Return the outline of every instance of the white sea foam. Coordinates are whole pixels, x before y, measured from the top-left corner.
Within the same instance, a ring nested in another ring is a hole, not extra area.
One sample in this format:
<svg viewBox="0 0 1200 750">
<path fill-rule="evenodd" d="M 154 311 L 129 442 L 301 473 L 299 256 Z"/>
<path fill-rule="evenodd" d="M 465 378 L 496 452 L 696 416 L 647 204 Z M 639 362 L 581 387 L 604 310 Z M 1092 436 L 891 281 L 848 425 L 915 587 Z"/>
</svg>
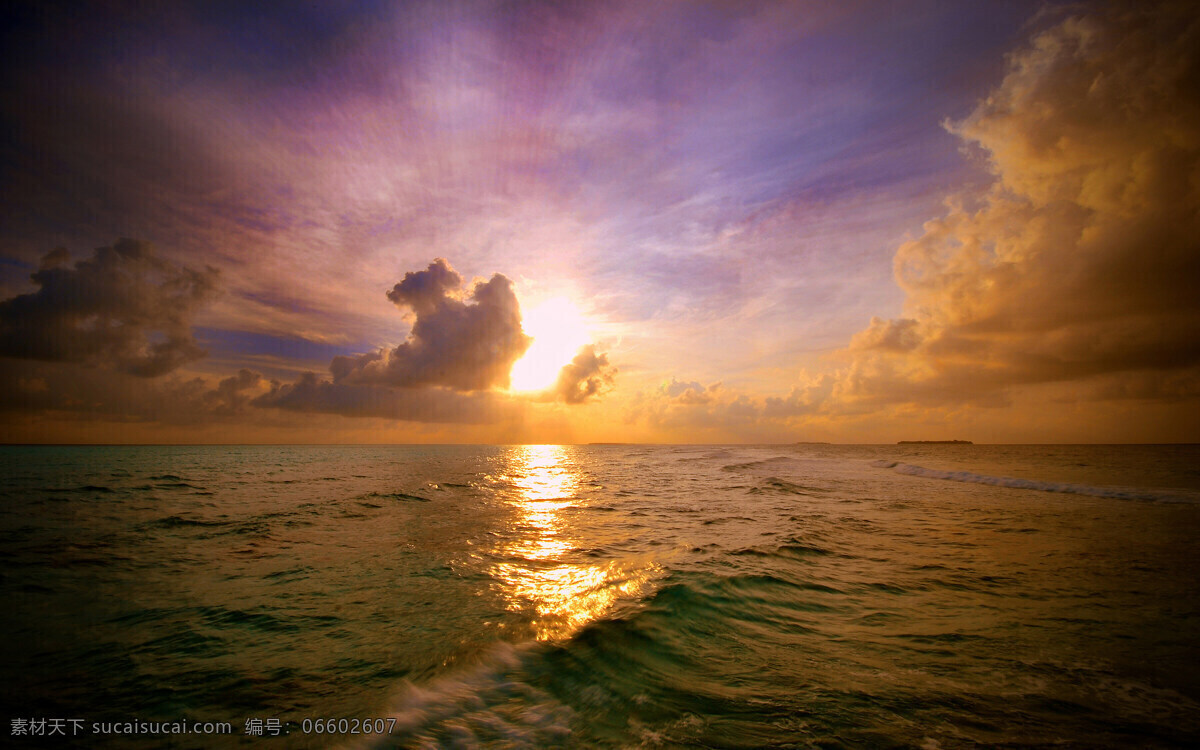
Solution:
<svg viewBox="0 0 1200 750">
<path fill-rule="evenodd" d="M 443 675 L 423 684 L 407 683 L 401 688 L 389 714 L 395 721 L 390 736 L 366 743 L 344 746 L 348 748 L 395 747 L 398 740 L 404 747 L 433 748 L 448 746 L 468 748 L 500 745 L 507 747 L 538 747 L 560 744 L 570 736 L 571 709 L 549 695 L 524 681 L 520 676 L 522 660 L 527 657 L 531 643 L 520 647 L 498 642 L 484 654 L 475 665 Z"/>
<path fill-rule="evenodd" d="M 877 460 L 870 463 L 875 468 L 892 469 L 900 474 L 968 483 L 1097 497 L 1168 502 L 1200 503 L 1200 497 L 1185 490 L 1100 486 L 1012 477 L 984 475 L 966 471 L 939 470 L 891 460 Z"/>
</svg>

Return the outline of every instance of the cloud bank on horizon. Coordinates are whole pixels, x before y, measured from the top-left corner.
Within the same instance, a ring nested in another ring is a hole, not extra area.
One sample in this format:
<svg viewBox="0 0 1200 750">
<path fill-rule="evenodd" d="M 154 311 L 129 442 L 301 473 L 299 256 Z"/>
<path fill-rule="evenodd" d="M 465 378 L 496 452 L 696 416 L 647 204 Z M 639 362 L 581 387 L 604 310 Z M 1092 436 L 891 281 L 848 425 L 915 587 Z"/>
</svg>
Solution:
<svg viewBox="0 0 1200 750">
<path fill-rule="evenodd" d="M 138 43 L 119 56 L 82 42 L 74 58 L 5 59 L 4 82 L 30 94 L 25 110 L 6 99 L 2 111 L 18 136 L 4 143 L 9 255 L 0 270 L 0 413 L 16 435 L 44 441 L 103 434 L 103 424 L 143 425 L 150 440 L 159 426 L 216 426 L 266 440 L 334 431 L 351 439 L 520 440 L 888 440 L 920 430 L 973 430 L 1005 440 L 1109 439 L 1196 440 L 1200 414 L 1200 142 L 1200 16 L 1189 4 L 1053 6 L 1022 30 L 1012 8 L 949 11 L 914 2 L 902 24 L 802 4 L 756 3 L 735 11 L 669 3 L 651 10 L 620 2 L 572 9 L 537 5 L 515 17 L 494 6 L 341 9 L 319 24 L 264 16 L 257 31 L 296 40 L 295 52 L 242 52 L 208 72 L 188 53 L 202 43 L 229 46 L 221 31 L 238 20 L 192 8 L 117 12 L 105 27 Z M 521 300 L 569 288 L 603 331 L 538 395 L 508 392 L 510 370 L 531 344 L 521 324 Z M 323 363 L 273 355 L 259 343 L 273 338 L 307 341 L 339 351 Z M 72 265 L 60 248 L 130 227 L 152 240 L 121 240 Z M 960 74 L 912 41 L 933 30 L 950 41 L 936 54 L 958 56 Z M 53 10 L 18 11 L 22 23 L 48 34 L 66 21 Z M 33 71 L 65 84 L 53 107 L 31 89 Z M 146 28 L 177 34 L 179 50 L 145 52 Z M 429 264 L 385 288 L 378 276 Z M 374 16 L 394 38 L 359 23 Z M 995 69 L 973 50 L 994 49 Z"/>
<path fill-rule="evenodd" d="M 407 273 L 385 296 L 414 317 L 407 339 L 396 347 L 354 356 L 335 356 L 329 366 L 331 380 L 307 371 L 293 383 L 282 383 L 245 368 L 210 387 L 205 380 L 173 381 L 157 388 L 153 397 L 132 401 L 120 395 L 134 387 L 120 376 L 160 377 L 206 355 L 195 343 L 189 323 L 197 308 L 216 293 L 218 273 L 210 268 L 200 272 L 161 260 L 149 244 L 126 238 L 65 269 L 69 254 L 60 248 L 48 254 L 32 278 L 40 291 L 0 301 L 0 355 L 9 359 L 69 363 L 80 367 L 72 372 L 78 379 L 100 370 L 83 391 L 58 378 L 54 390 L 62 399 L 55 402 L 45 379 L 10 366 L 9 378 L 26 396 L 7 399 L 9 409 L 98 411 L 110 417 L 192 421 L 203 416 L 248 418 L 253 407 L 432 423 L 490 424 L 518 414 L 518 400 L 555 401 L 578 405 L 600 396 L 603 386 L 612 384 L 615 371 L 593 345 L 584 346 L 572 361 L 563 364 L 554 388 L 523 397 L 505 393 L 511 368 L 532 341 L 522 330 L 520 309 L 509 279 L 498 273 L 463 292 L 463 278 L 441 257 L 423 271 Z M 75 398 L 86 390 L 89 400 Z"/>
</svg>

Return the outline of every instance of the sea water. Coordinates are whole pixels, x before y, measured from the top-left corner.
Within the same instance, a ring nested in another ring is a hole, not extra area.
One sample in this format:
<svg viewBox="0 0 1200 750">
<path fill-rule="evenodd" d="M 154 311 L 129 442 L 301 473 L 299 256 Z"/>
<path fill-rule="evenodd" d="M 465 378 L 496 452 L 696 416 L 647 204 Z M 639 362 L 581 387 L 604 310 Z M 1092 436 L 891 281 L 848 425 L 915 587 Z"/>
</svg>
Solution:
<svg viewBox="0 0 1200 750">
<path fill-rule="evenodd" d="M 6 746 L 14 747 L 979 747 L 1189 747 L 1200 741 L 1200 451 L 1196 446 L 617 446 L 387 446 L 9 447 L 0 449 L 0 608 Z M 216 733 L 175 733 L 173 727 L 225 723 Z"/>
</svg>

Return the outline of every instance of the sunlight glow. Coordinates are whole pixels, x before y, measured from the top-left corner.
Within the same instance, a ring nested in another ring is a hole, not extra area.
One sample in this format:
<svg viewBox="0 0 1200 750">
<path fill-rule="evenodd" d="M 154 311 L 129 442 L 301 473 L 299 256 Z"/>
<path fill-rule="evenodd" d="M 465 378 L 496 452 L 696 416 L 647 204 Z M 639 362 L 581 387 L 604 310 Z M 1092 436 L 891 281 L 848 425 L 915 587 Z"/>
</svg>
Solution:
<svg viewBox="0 0 1200 750">
<path fill-rule="evenodd" d="M 581 541 L 572 537 L 569 524 L 561 517 L 563 511 L 580 503 L 581 477 L 567 449 L 560 446 L 524 446 L 511 449 L 511 468 L 504 478 L 516 490 L 510 502 L 518 512 L 517 524 L 523 538 L 502 545 L 498 552 L 502 560 L 489 571 L 500 584 L 510 610 L 518 612 L 532 608 L 536 615 L 533 625 L 537 640 L 550 640 L 567 637 L 584 625 L 600 617 L 611 608 L 618 598 L 636 593 L 658 572 L 651 566 L 628 570 L 615 561 L 598 563 L 574 553 Z"/>
<path fill-rule="evenodd" d="M 511 389 L 515 391 L 539 391 L 554 385 L 561 368 L 570 363 L 581 347 L 589 343 L 590 337 L 586 322 L 577 307 L 567 297 L 557 297 L 545 301 L 523 312 L 522 326 L 526 334 L 533 338 L 533 342 L 523 357 L 514 364 L 511 373 Z"/>
</svg>

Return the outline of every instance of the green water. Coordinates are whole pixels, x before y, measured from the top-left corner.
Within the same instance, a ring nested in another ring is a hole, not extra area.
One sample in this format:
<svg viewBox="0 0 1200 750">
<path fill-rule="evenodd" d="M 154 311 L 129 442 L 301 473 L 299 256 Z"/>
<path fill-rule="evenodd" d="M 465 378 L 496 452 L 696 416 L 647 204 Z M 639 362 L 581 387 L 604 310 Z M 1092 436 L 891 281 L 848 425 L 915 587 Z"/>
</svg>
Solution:
<svg viewBox="0 0 1200 750">
<path fill-rule="evenodd" d="M 1190 747 L 1200 739 L 1200 593 L 1200 449 L 1150 446 L 380 447 L 266 447 L 4 448 L 0 503 L 4 694 L 11 747 L 104 747 Z M 229 722 L 228 735 L 110 734 L 113 722 Z M 13 736 L 14 722 L 80 719 L 73 737 Z M 319 719 L 387 719 L 358 733 L 316 731 Z M 245 731 L 270 719 L 280 727 L 263 738 Z"/>
</svg>

